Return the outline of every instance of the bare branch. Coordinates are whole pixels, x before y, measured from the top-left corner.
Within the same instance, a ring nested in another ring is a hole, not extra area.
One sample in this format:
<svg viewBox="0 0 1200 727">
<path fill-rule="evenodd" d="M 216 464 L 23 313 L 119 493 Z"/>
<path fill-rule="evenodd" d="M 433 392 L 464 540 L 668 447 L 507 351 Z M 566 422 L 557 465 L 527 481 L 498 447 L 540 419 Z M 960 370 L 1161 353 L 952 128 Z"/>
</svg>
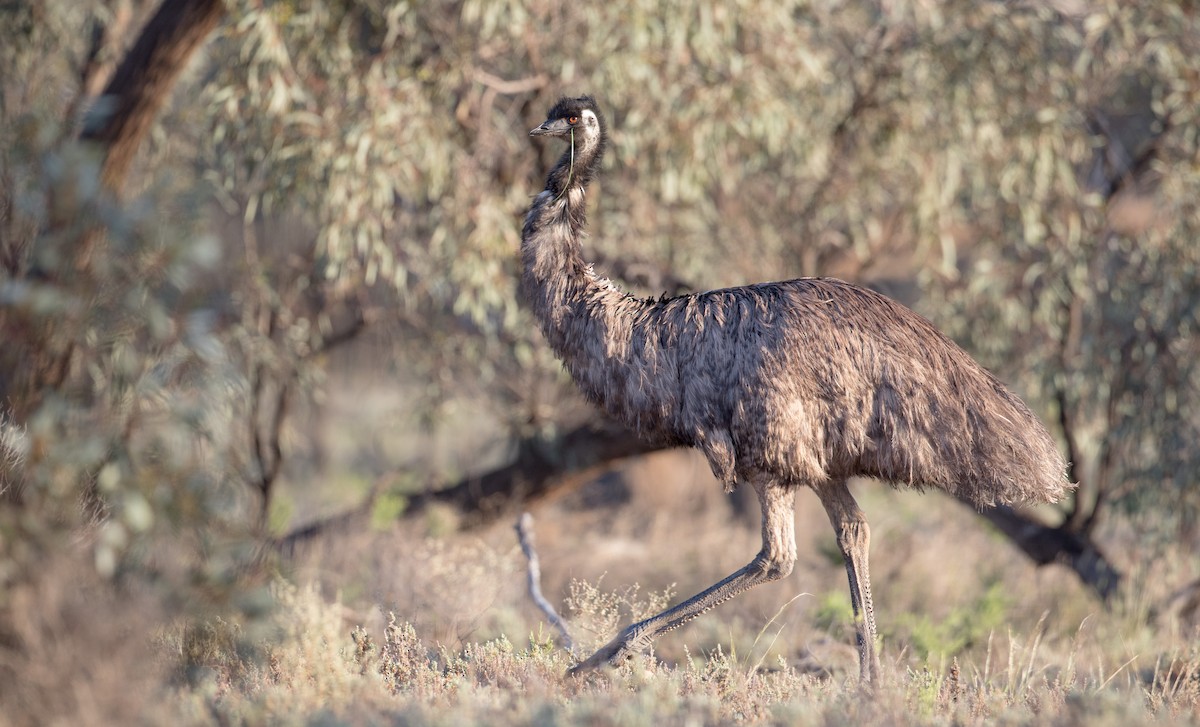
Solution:
<svg viewBox="0 0 1200 727">
<path fill-rule="evenodd" d="M 511 81 L 500 78 L 480 69 L 475 69 L 474 80 L 501 94 L 508 95 L 516 95 L 539 90 L 547 84 L 548 79 L 545 75 L 540 73 L 534 76 Z"/>
<path fill-rule="evenodd" d="M 536 549 L 532 515 L 525 511 L 518 519 L 514 527 L 521 547 L 528 561 L 527 580 L 528 591 L 535 604 L 545 615 L 551 624 L 559 631 L 564 648 L 574 656 L 575 652 L 575 645 L 565 622 L 544 596 L 541 590 L 539 561 Z"/>
<path fill-rule="evenodd" d="M 83 130 L 80 138 L 102 144 L 105 148 L 105 159 L 101 174 L 103 185 L 113 194 L 119 193 L 138 147 L 165 102 L 176 79 L 184 69 L 196 49 L 200 47 L 225 13 L 223 0 L 165 0 L 145 27 L 131 50 L 127 53 L 102 94 L 102 100 L 112 104 L 107 113 L 97 114 Z"/>
<path fill-rule="evenodd" d="M 1078 444 L 1071 405 L 1068 400 L 1066 376 L 1071 369 L 1070 363 L 1076 353 L 1081 334 L 1082 318 L 1081 302 L 1073 287 L 1068 284 L 1069 299 L 1065 306 L 1066 324 L 1063 328 L 1059 343 L 1059 367 L 1061 375 L 1054 388 L 1054 396 L 1059 409 L 1059 423 L 1067 450 L 1068 476 L 1071 481 L 1077 483 L 1072 505 L 1062 526 L 1072 531 L 1079 531 L 1089 515 L 1094 515 L 1094 509 L 1088 513 L 1084 513 L 1084 501 L 1092 483 L 1084 481 L 1081 475 L 1081 463 L 1082 453 Z"/>
<path fill-rule="evenodd" d="M 1064 527 L 1052 527 L 1044 525 L 1008 505 L 976 510 L 982 517 L 990 522 L 1038 566 L 1059 563 L 1071 568 L 1084 584 L 1091 588 L 1106 603 L 1116 594 L 1123 576 L 1108 560 L 1085 532 L 1074 532 Z M 975 508 L 970 502 L 963 500 L 964 504 Z"/>
</svg>

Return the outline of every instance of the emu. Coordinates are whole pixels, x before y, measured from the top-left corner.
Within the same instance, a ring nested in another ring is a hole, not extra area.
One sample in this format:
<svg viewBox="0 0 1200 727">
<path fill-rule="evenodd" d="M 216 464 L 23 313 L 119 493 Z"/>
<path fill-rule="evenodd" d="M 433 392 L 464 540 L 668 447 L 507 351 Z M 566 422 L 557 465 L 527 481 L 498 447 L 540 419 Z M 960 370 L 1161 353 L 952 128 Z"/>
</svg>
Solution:
<svg viewBox="0 0 1200 727">
<path fill-rule="evenodd" d="M 1062 454 L 1040 421 L 1018 397 L 923 317 L 876 292 L 833 278 L 807 278 L 743 286 L 658 300 L 635 298 L 601 276 L 583 258 L 581 242 L 586 223 L 585 194 L 607 144 L 607 125 L 594 97 L 562 98 L 530 135 L 562 138 L 569 143 L 525 217 L 522 238 L 523 290 L 546 338 L 586 398 L 648 440 L 699 449 L 728 492 L 742 482 L 755 489 L 762 511 L 762 548 L 749 564 L 702 592 L 657 615 L 625 628 L 610 642 L 570 671 L 574 674 L 617 663 L 645 649 L 656 638 L 754 586 L 788 576 L 795 562 L 794 499 L 800 487 L 815 491 L 833 526 L 848 576 L 862 683 L 867 686 L 880 675 L 868 566 L 869 527 L 847 486 L 849 477 L 866 476 L 919 489 L 938 488 L 982 506 L 1019 501 L 1055 502 L 1071 488 Z"/>
</svg>

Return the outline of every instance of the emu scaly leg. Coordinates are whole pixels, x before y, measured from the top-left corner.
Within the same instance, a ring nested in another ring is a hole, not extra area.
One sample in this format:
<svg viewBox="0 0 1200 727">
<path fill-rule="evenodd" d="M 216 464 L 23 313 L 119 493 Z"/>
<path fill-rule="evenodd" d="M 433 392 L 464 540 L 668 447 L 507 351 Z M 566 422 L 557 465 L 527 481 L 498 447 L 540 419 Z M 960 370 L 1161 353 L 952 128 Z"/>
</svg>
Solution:
<svg viewBox="0 0 1200 727">
<path fill-rule="evenodd" d="M 870 586 L 868 559 L 870 533 L 866 519 L 847 487 L 845 480 L 840 480 L 815 488 L 835 530 L 839 548 L 843 556 L 848 577 L 852 605 L 856 627 L 856 639 L 860 662 L 860 679 L 865 686 L 879 678 L 880 668 L 876 645 L 876 630 Z"/>
<path fill-rule="evenodd" d="M 795 488 L 786 486 L 777 486 L 768 481 L 757 481 L 753 484 L 762 508 L 762 549 L 750 563 L 710 588 L 663 612 L 625 628 L 610 642 L 584 661 L 569 670 L 568 675 L 575 675 L 607 665 L 615 665 L 648 647 L 657 637 L 682 625 L 716 606 L 757 585 L 782 578 L 791 573 L 796 557 L 794 526 L 794 510 Z"/>
</svg>

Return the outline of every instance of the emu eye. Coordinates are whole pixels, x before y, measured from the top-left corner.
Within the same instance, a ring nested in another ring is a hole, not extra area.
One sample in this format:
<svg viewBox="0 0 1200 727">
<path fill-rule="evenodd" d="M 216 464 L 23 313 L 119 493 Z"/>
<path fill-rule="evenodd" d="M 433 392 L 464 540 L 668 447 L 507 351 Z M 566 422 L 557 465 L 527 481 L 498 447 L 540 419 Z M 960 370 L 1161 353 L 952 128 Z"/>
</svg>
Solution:
<svg viewBox="0 0 1200 727">
<path fill-rule="evenodd" d="M 570 116 L 568 119 L 568 123 L 572 125 L 573 125 L 577 124 L 579 120 L 579 116 Z"/>
</svg>

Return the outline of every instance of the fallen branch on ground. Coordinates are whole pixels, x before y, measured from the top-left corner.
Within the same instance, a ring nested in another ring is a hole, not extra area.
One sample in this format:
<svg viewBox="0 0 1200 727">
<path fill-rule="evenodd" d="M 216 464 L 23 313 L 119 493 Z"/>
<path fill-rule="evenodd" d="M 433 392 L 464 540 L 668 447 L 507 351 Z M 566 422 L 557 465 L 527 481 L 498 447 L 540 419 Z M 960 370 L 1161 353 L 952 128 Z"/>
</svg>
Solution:
<svg viewBox="0 0 1200 727">
<path fill-rule="evenodd" d="M 541 592 L 539 561 L 535 545 L 535 538 L 532 528 L 534 519 L 529 512 L 524 512 L 518 519 L 514 527 L 521 547 L 528 561 L 527 585 L 530 596 L 539 609 L 544 613 L 550 624 L 558 630 L 564 647 L 570 654 L 575 655 L 575 645 L 565 622 Z"/>
</svg>

